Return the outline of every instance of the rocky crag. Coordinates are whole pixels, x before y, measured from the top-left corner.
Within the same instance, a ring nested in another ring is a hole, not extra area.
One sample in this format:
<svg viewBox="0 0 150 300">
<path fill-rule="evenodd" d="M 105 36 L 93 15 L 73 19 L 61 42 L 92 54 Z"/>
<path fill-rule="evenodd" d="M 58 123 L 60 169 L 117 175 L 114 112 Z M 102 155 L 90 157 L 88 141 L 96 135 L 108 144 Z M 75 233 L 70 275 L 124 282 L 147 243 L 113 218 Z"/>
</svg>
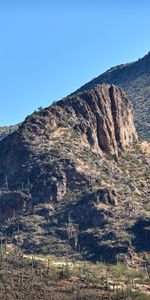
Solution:
<svg viewBox="0 0 150 300">
<path fill-rule="evenodd" d="M 120 65 L 112 68 L 101 75 L 95 78 L 91 81 L 87 83 L 78 90 L 77 93 L 83 91 L 92 87 L 97 84 L 107 83 L 116 85 L 121 87 L 126 93 L 133 105 L 135 113 L 135 122 L 138 133 L 140 137 L 146 139 L 150 140 L 150 118 L 149 120 L 150 112 L 150 52 L 142 58 L 137 61 L 130 63 Z"/>
<path fill-rule="evenodd" d="M 145 238 L 140 249 L 138 225 L 142 233 L 147 234 L 150 222 L 148 214 L 149 207 L 148 174 L 148 165 L 147 148 L 138 141 L 133 119 L 133 110 L 131 104 L 122 90 L 114 85 L 103 84 L 95 86 L 90 90 L 66 98 L 54 103 L 49 107 L 34 113 L 21 124 L 18 129 L 0 142 L 0 204 L 1 232 L 3 239 L 18 245 L 25 251 L 33 253 L 46 253 L 60 255 L 67 255 L 95 260 L 103 259 L 112 262 L 116 260 L 118 255 L 131 256 L 131 252 L 150 250 Z M 145 220 L 142 224 L 143 215 Z"/>
</svg>

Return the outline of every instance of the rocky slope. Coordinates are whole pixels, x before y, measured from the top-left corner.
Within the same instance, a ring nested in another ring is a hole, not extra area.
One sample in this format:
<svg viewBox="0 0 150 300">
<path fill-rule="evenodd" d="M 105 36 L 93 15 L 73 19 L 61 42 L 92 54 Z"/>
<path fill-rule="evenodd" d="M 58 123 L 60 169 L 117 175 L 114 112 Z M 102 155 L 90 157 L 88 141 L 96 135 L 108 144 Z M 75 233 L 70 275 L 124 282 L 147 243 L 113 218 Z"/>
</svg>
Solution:
<svg viewBox="0 0 150 300">
<path fill-rule="evenodd" d="M 16 130 L 17 130 L 18 126 L 19 125 L 15 125 L 11 126 L 6 126 L 0 127 L 0 140 L 1 140 L 7 136 L 9 134 L 10 134 Z"/>
<path fill-rule="evenodd" d="M 80 88 L 77 92 L 80 92 L 90 88 L 96 84 L 106 83 L 113 84 L 120 86 L 124 90 L 131 101 L 133 105 L 135 113 L 135 119 L 137 130 L 139 134 L 142 138 L 150 140 L 150 118 L 149 120 L 150 112 L 150 52 L 142 58 L 137 61 L 131 63 L 125 64 L 120 65 L 112 68 L 96 78 L 86 84 Z"/>
<path fill-rule="evenodd" d="M 100 86 L 96 86 L 91 90 L 78 95 L 74 97 L 69 97 L 56 103 L 50 107 L 28 117 L 19 129 L 2 141 L 0 145 L 0 181 L 1 187 L 8 187 L 11 189 L 15 189 L 25 185 L 33 184 L 32 194 L 35 198 L 39 198 L 38 191 L 42 194 L 42 188 L 44 191 L 44 197 L 57 201 L 66 193 L 67 189 L 71 190 L 76 187 L 75 180 L 71 185 L 71 171 L 76 176 L 78 181 L 86 181 L 83 174 L 78 171 L 75 166 L 75 156 L 77 151 L 81 156 L 82 151 L 89 150 L 102 158 L 104 152 L 113 155 L 117 158 L 120 152 L 137 140 L 137 136 L 133 121 L 133 113 L 131 105 L 122 90 L 114 86 L 106 85 Z M 39 190 L 39 180 L 45 181 L 45 187 L 41 181 L 41 187 Z M 54 177 L 59 173 L 60 179 Z M 69 137 L 70 144 L 66 143 Z M 77 144 L 77 150 L 75 148 L 75 141 Z M 63 143 L 60 141 L 63 136 Z M 47 179 L 47 172 L 49 175 Z"/>
<path fill-rule="evenodd" d="M 19 245 L 25 250 L 34 253 L 47 253 L 99 260 L 115 261 L 117 256 L 122 254 L 130 258 L 133 247 L 142 250 L 150 251 L 145 238 L 140 249 L 137 225 L 141 228 L 141 232 L 149 232 L 149 197 L 148 184 L 149 172 L 147 152 L 138 141 L 137 133 L 134 126 L 132 106 L 123 91 L 113 85 L 103 84 L 94 86 L 91 90 L 86 91 L 77 95 L 68 97 L 26 118 L 17 130 L 0 142 L 0 207 L 1 231 L 3 238 Z M 141 220 L 141 215 L 144 216 L 145 224 Z"/>
</svg>

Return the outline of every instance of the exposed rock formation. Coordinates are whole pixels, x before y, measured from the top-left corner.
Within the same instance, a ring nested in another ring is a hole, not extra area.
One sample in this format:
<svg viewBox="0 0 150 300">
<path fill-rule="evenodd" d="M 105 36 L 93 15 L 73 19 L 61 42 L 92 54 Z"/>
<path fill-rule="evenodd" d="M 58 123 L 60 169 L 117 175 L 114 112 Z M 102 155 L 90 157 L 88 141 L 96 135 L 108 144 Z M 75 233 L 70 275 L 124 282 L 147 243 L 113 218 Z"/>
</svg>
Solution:
<svg viewBox="0 0 150 300">
<path fill-rule="evenodd" d="M 108 189 L 98 189 L 98 190 L 94 192 L 88 193 L 85 195 L 81 196 L 80 200 L 74 204 L 69 206 L 69 207 L 68 211 L 66 208 L 66 219 L 68 215 L 70 216 L 71 220 L 75 220 L 73 221 L 78 224 L 80 229 L 84 229 L 96 227 L 102 228 L 101 227 L 108 223 L 108 218 L 113 218 L 112 207 L 117 205 L 117 201 L 115 193 L 115 191 L 111 191 Z"/>
<path fill-rule="evenodd" d="M 149 119 L 150 111 L 150 52 L 142 58 L 137 61 L 131 63 L 125 64 L 120 65 L 112 68 L 83 86 L 74 93 L 82 92 L 88 89 L 91 89 L 94 85 L 99 84 L 105 83 L 114 84 L 121 87 L 126 93 L 133 105 L 135 113 L 135 123 L 139 134 L 142 138 L 150 140 L 150 123 Z"/>
<path fill-rule="evenodd" d="M 60 103 L 62 108 L 63 104 L 71 106 L 75 112 L 76 116 L 81 120 L 79 124 L 75 124 L 74 128 L 78 130 L 81 134 L 85 134 L 87 138 L 90 145 L 103 151 L 107 153 L 110 153 L 118 155 L 119 150 L 124 149 L 132 143 L 132 142 L 137 140 L 137 136 L 134 125 L 133 120 L 133 114 L 132 107 L 122 90 L 114 86 L 104 84 L 95 86 L 92 90 L 79 94 L 68 99 L 68 101 L 58 102 L 58 106 Z"/>
</svg>

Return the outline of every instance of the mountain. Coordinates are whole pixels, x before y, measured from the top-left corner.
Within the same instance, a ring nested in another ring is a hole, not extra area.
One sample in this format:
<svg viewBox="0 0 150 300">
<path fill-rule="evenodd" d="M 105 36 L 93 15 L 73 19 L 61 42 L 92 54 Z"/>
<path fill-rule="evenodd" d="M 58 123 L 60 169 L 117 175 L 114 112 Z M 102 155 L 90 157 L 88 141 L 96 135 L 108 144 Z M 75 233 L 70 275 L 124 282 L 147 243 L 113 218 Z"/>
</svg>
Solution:
<svg viewBox="0 0 150 300">
<path fill-rule="evenodd" d="M 150 117 L 149 119 L 150 113 L 150 52 L 142 58 L 137 61 L 130 63 L 120 65 L 112 68 L 96 78 L 82 86 L 80 89 L 75 92 L 76 93 L 89 89 L 95 85 L 105 83 L 114 84 L 121 87 L 126 93 L 133 105 L 135 113 L 135 122 L 138 133 L 141 138 L 150 140 Z"/>
<path fill-rule="evenodd" d="M 27 117 L 18 129 L 0 141 L 0 208 L 1 230 L 2 239 L 21 247 L 23 251 L 34 253 L 44 253 L 95 260 L 105 260 L 111 262 L 116 261 L 118 255 L 123 255 L 129 258 L 132 252 L 136 260 L 138 251 L 150 251 L 148 240 L 150 236 L 149 200 L 149 176 L 148 143 L 139 141 L 134 125 L 132 105 L 123 91 L 114 85 L 104 84 L 97 85 L 86 91 L 65 98 Z"/>
<path fill-rule="evenodd" d="M 9 134 L 10 134 L 16 130 L 17 130 L 18 126 L 19 125 L 15 125 L 11 126 L 6 126 L 0 127 L 0 140 L 1 140 L 7 136 Z"/>
<path fill-rule="evenodd" d="M 32 202 L 40 201 L 41 194 L 43 189 L 43 196 L 54 201 L 61 200 L 67 189 L 72 192 L 80 182 L 82 177 L 83 185 L 87 184 L 88 180 L 84 178 L 84 174 L 79 172 L 75 165 L 80 157 L 90 153 L 99 157 L 103 157 L 104 153 L 112 154 L 117 159 L 120 152 L 137 140 L 137 136 L 133 121 L 133 112 L 132 107 L 122 90 L 114 86 L 105 85 L 96 86 L 91 90 L 62 100 L 43 110 L 28 117 L 22 124 L 17 131 L 1 141 L 0 148 L 0 183 L 2 188 L 7 186 L 11 189 L 17 189 L 27 184 L 32 185 Z M 75 180 L 71 186 L 71 169 Z"/>
</svg>

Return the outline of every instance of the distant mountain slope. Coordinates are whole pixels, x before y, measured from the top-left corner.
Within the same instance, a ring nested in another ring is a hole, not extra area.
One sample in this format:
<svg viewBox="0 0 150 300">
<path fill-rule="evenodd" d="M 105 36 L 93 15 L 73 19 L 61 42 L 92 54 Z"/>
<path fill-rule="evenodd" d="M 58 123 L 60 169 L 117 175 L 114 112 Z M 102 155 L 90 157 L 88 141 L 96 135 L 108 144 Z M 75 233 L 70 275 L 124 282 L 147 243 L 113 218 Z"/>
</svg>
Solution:
<svg viewBox="0 0 150 300">
<path fill-rule="evenodd" d="M 82 87 L 75 92 L 76 93 L 90 88 L 96 84 L 106 83 L 113 84 L 117 85 L 124 89 L 126 93 L 131 101 L 133 105 L 135 113 L 135 121 L 138 133 L 142 138 L 150 140 L 150 52 L 142 58 L 137 61 L 131 63 L 125 64 L 120 65 L 112 68 L 96 78 L 82 86 Z"/>
<path fill-rule="evenodd" d="M 1 140 L 7 136 L 8 134 L 13 133 L 16 129 L 17 131 L 18 126 L 16 125 L 12 126 L 6 126 L 0 127 L 0 140 Z"/>
</svg>

